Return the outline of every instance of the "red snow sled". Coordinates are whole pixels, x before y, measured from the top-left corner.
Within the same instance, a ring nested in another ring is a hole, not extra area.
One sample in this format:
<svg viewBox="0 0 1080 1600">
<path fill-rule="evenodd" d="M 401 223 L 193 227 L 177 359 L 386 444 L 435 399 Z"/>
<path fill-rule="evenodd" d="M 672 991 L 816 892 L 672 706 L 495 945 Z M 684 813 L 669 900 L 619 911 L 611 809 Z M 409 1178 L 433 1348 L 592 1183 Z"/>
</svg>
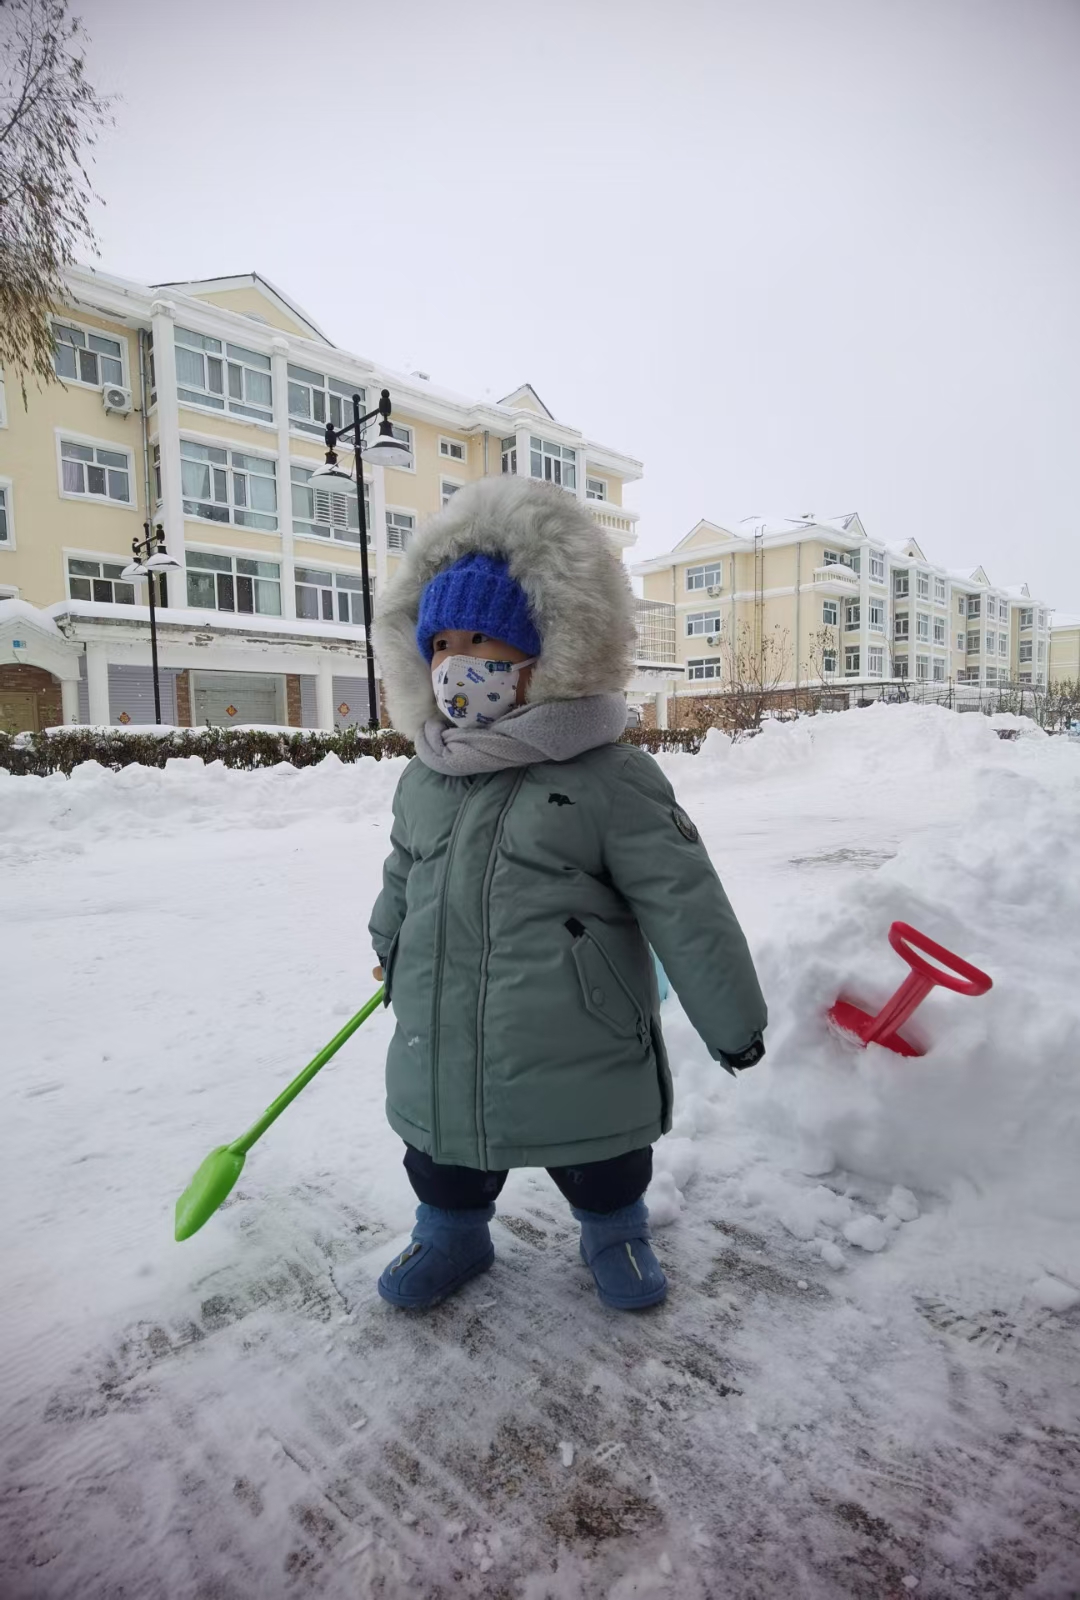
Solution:
<svg viewBox="0 0 1080 1600">
<path fill-rule="evenodd" d="M 992 978 L 905 923 L 898 921 L 890 926 L 889 942 L 912 969 L 905 981 L 876 1016 L 867 1013 L 849 1001 L 839 999 L 828 1013 L 829 1019 L 864 1046 L 874 1042 L 905 1057 L 921 1056 L 925 1051 L 901 1037 L 899 1030 L 935 986 L 939 985 L 971 997 L 982 995 L 992 987 Z"/>
</svg>

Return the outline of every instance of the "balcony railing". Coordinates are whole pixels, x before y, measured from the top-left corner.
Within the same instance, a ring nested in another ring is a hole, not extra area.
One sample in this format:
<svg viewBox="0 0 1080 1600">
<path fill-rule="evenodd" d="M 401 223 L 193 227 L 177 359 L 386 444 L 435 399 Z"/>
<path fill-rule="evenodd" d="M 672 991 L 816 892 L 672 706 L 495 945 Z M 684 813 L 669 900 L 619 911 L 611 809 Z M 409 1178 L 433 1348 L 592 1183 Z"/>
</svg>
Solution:
<svg viewBox="0 0 1080 1600">
<path fill-rule="evenodd" d="M 677 664 L 676 643 L 676 610 L 672 603 L 635 598 L 637 641 L 635 659 L 639 665 L 673 665 Z"/>
<path fill-rule="evenodd" d="M 596 522 L 622 544 L 636 543 L 636 525 L 640 515 L 637 511 L 612 505 L 605 501 L 586 500 L 585 507 Z"/>
<path fill-rule="evenodd" d="M 834 587 L 844 592 L 856 592 L 859 588 L 859 576 L 850 568 L 838 562 L 814 569 L 814 584 L 819 587 Z"/>
</svg>

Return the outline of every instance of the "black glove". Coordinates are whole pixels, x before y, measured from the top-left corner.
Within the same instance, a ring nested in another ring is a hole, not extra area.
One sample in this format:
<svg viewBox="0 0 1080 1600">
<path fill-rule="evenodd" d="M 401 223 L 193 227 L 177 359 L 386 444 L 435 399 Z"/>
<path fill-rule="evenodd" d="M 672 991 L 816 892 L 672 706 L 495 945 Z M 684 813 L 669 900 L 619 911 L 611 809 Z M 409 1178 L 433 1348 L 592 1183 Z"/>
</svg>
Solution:
<svg viewBox="0 0 1080 1600">
<path fill-rule="evenodd" d="M 720 1052 L 720 1059 L 723 1066 L 733 1075 L 754 1065 L 765 1056 L 765 1048 L 761 1035 L 757 1034 L 743 1051 L 735 1054 Z"/>
</svg>

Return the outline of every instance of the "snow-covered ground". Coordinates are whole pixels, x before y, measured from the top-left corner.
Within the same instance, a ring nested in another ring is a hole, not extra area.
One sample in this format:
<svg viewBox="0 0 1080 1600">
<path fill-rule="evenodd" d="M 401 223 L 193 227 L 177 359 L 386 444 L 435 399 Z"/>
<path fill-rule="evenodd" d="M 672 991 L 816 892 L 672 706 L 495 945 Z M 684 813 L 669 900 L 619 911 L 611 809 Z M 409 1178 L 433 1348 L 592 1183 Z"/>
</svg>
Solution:
<svg viewBox="0 0 1080 1600">
<path fill-rule="evenodd" d="M 734 1081 L 709 1061 L 674 999 L 665 1008 L 679 1104 L 650 1198 L 672 1291 L 667 1305 L 635 1319 L 601 1309 L 577 1257 L 569 1212 L 543 1173 L 514 1173 L 501 1201 L 495 1270 L 428 1316 L 395 1313 L 373 1291 L 378 1268 L 408 1233 L 413 1201 L 380 1106 L 390 1016 L 374 1017 L 256 1148 L 227 1207 L 187 1244 L 172 1242 L 172 1204 L 206 1151 L 239 1133 L 373 989 L 365 921 L 378 881 L 399 762 L 238 773 L 192 761 L 43 780 L 0 776 L 2 1048 L 0 1111 L 3 1289 L 0 1299 L 0 1594 L 11 1600 L 273 1600 L 282 1597 L 716 1598 L 1080 1595 L 1080 747 L 1033 732 L 1001 742 L 984 719 L 931 708 L 883 707 L 767 729 L 755 742 L 662 761 L 702 831 L 753 943 L 772 1013 L 767 1063 Z M 885 938 L 892 919 L 906 919 L 993 974 L 994 990 L 977 1001 L 935 992 L 916 1019 L 928 1052 L 918 1061 L 849 1048 L 823 1021 L 838 992 L 876 1006 L 906 972 Z"/>
</svg>

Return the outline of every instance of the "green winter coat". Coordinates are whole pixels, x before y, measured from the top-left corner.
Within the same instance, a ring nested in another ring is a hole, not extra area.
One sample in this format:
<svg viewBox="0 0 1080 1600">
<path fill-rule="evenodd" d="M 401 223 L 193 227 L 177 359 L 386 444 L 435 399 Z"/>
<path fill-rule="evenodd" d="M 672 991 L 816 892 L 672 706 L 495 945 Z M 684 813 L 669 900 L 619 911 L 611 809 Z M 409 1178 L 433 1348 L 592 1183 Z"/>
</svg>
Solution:
<svg viewBox="0 0 1080 1600">
<path fill-rule="evenodd" d="M 577 757 L 469 777 L 446 777 L 413 760 L 395 793 L 392 851 L 369 927 L 398 1024 L 387 1058 L 387 1118 L 402 1138 L 437 1161 L 481 1169 L 572 1165 L 610 1158 L 653 1142 L 671 1126 L 672 1086 L 662 1035 L 651 943 L 690 1019 L 715 1059 L 743 1052 L 766 1026 L 766 1010 L 745 939 L 706 851 L 656 761 L 635 747 L 607 744 Z"/>
</svg>

